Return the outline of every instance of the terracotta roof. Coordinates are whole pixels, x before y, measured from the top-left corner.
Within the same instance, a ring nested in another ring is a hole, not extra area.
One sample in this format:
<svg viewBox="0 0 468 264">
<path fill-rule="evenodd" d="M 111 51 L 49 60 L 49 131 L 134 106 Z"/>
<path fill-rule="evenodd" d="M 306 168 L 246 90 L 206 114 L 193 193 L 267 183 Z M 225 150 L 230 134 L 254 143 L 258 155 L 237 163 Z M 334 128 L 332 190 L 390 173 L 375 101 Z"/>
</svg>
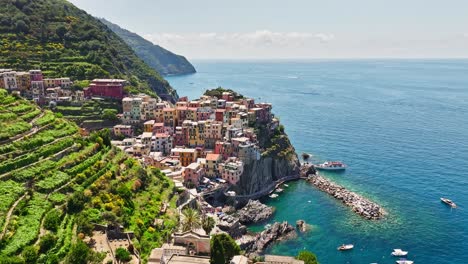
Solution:
<svg viewBox="0 0 468 264">
<path fill-rule="evenodd" d="M 210 154 L 212 153 L 208 154 L 207 153 L 206 160 L 215 161 L 219 159 L 220 158 L 220 154 Z"/>
</svg>

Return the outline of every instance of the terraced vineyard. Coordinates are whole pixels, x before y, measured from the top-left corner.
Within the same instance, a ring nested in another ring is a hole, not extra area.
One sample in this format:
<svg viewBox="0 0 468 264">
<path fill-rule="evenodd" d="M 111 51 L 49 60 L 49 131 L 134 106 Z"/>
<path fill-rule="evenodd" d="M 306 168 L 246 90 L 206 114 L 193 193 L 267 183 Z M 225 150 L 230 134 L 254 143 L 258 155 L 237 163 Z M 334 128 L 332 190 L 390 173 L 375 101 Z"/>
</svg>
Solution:
<svg viewBox="0 0 468 264">
<path fill-rule="evenodd" d="M 40 109 L 30 102 L 10 95 L 4 89 L 0 90 L 0 263 L 57 263 L 63 260 L 67 263 L 76 263 L 76 246 L 82 238 L 92 234 L 94 224 L 120 223 L 127 229 L 135 232 L 134 244 L 143 259 L 147 258 L 151 249 L 161 244 L 166 236 L 177 223 L 175 205 L 178 198 L 174 186 L 170 180 L 157 170 L 142 167 L 139 162 L 128 157 L 122 152 L 110 146 L 109 131 L 104 130 L 91 134 L 87 139 L 78 134 L 78 127 L 73 123 L 49 111 Z M 110 253 L 97 253 L 89 250 L 84 261 L 102 262 L 105 257 L 111 257 Z M 164 202 L 170 203 L 170 207 L 166 214 L 159 216 L 159 210 Z M 154 218 L 164 219 L 164 227 L 153 227 Z"/>
</svg>

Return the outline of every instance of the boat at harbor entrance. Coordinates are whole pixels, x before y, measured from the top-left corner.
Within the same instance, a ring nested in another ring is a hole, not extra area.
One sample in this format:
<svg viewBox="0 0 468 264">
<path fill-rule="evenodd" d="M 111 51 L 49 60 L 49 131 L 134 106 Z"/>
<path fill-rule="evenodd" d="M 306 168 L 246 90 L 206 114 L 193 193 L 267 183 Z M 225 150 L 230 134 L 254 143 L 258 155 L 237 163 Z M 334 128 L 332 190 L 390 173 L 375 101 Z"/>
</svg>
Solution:
<svg viewBox="0 0 468 264">
<path fill-rule="evenodd" d="M 345 170 L 347 166 L 343 163 L 339 161 L 327 161 L 321 164 L 315 165 L 315 168 L 321 170 L 336 171 Z"/>
</svg>

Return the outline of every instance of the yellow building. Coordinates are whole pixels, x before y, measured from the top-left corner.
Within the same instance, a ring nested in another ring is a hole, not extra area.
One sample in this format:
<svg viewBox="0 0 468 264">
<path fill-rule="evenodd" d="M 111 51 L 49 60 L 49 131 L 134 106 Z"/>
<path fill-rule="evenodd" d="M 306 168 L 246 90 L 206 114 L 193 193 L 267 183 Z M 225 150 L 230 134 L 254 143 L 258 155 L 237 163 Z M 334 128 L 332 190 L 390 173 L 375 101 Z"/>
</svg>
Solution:
<svg viewBox="0 0 468 264">
<path fill-rule="evenodd" d="M 187 137 L 187 142 L 190 147 L 203 146 L 205 143 L 205 121 L 196 122 L 188 120 L 187 120 L 183 122 L 182 127 L 186 128 L 188 139 Z"/>
<path fill-rule="evenodd" d="M 164 121 L 163 121 L 165 126 L 175 127 L 176 123 L 176 109 L 174 108 L 164 108 L 163 111 L 163 117 Z"/>
<path fill-rule="evenodd" d="M 17 86 L 20 91 L 29 91 L 31 87 L 30 76 L 28 72 L 17 72 L 16 77 Z"/>
<path fill-rule="evenodd" d="M 195 149 L 187 148 L 188 149 L 182 148 L 175 148 L 171 150 L 171 156 L 179 157 L 179 159 L 181 163 L 181 165 L 185 167 L 196 161 L 197 157 L 198 157 L 197 153 Z"/>
<path fill-rule="evenodd" d="M 151 132 L 153 131 L 153 127 L 155 123 L 155 120 L 148 120 L 150 121 L 146 121 L 144 124 L 144 132 Z"/>
<path fill-rule="evenodd" d="M 197 121 L 197 108 L 191 107 L 190 106 L 187 110 L 186 115 L 186 120 Z"/>
<path fill-rule="evenodd" d="M 222 156 L 219 154 L 213 154 L 209 153 L 211 154 L 207 154 L 206 158 L 205 171 L 206 175 L 211 178 L 212 178 L 216 177 L 220 175 L 219 170 L 219 164 L 220 164 L 222 160 Z"/>
</svg>

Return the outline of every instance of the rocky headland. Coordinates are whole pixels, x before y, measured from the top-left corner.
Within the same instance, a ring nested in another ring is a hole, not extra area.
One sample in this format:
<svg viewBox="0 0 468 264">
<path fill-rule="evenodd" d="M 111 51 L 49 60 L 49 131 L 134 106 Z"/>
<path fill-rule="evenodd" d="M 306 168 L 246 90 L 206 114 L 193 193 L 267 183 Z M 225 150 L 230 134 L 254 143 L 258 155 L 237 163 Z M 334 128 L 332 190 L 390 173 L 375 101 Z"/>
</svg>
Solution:
<svg viewBox="0 0 468 264">
<path fill-rule="evenodd" d="M 344 187 L 337 184 L 321 176 L 317 175 L 313 175 L 308 178 L 309 183 L 310 182 L 319 189 L 331 195 L 337 199 L 342 201 L 343 203 L 352 208 L 353 211 L 365 218 L 371 220 L 377 220 L 383 218 L 386 214 L 385 210 L 375 203 L 355 193 L 348 190 Z"/>
<path fill-rule="evenodd" d="M 271 123 L 257 129 L 257 138 L 262 151 L 261 158 L 244 165 L 244 171 L 240 178 L 237 188 L 235 190 L 238 195 L 249 195 L 272 190 L 277 182 L 286 179 L 295 178 L 299 178 L 300 170 L 300 163 L 294 148 L 284 130 L 277 127 L 275 128 L 275 124 Z"/>
<path fill-rule="evenodd" d="M 241 209 L 236 212 L 236 216 L 238 217 L 240 222 L 243 224 L 247 224 L 256 223 L 264 221 L 268 219 L 272 216 L 274 212 L 274 208 L 261 203 L 257 200 L 249 200 L 249 202 Z"/>
</svg>

